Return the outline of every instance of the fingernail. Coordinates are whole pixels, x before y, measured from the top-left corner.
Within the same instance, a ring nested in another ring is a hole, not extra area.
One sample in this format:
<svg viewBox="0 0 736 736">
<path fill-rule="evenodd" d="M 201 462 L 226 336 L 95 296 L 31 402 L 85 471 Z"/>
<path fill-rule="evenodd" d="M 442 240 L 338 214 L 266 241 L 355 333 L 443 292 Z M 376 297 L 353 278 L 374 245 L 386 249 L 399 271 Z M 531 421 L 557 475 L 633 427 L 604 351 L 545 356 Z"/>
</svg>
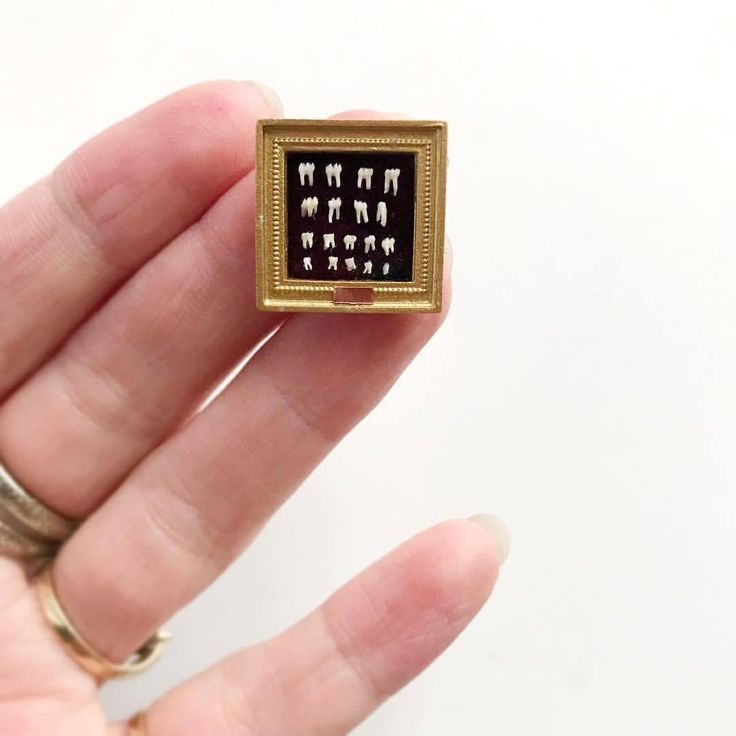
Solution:
<svg viewBox="0 0 736 736">
<path fill-rule="evenodd" d="M 282 118 L 284 114 L 283 105 L 280 99 L 274 90 L 267 86 L 255 80 L 249 80 L 248 83 L 258 89 L 269 105 L 271 109 L 274 118 Z"/>
<path fill-rule="evenodd" d="M 450 238 L 446 236 L 445 241 L 445 260 L 447 264 L 447 271 L 451 273 L 454 260 L 454 251 L 452 243 Z"/>
<path fill-rule="evenodd" d="M 495 542 L 498 550 L 499 560 L 500 566 L 504 563 L 508 556 L 510 548 L 510 535 L 508 527 L 502 520 L 495 516 L 487 514 L 477 514 L 468 518 L 468 520 L 478 525 L 488 532 Z"/>
</svg>

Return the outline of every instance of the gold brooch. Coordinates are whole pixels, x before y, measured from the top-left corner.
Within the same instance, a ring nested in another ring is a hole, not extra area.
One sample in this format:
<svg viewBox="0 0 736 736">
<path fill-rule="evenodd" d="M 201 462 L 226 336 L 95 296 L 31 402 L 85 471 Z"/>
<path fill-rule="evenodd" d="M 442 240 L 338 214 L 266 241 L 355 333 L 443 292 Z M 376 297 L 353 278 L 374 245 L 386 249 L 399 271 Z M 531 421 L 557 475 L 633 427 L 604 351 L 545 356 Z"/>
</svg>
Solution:
<svg viewBox="0 0 736 736">
<path fill-rule="evenodd" d="M 257 139 L 257 307 L 262 310 L 313 312 L 436 312 L 441 310 L 446 172 L 447 125 L 441 122 L 405 121 L 260 120 Z"/>
</svg>

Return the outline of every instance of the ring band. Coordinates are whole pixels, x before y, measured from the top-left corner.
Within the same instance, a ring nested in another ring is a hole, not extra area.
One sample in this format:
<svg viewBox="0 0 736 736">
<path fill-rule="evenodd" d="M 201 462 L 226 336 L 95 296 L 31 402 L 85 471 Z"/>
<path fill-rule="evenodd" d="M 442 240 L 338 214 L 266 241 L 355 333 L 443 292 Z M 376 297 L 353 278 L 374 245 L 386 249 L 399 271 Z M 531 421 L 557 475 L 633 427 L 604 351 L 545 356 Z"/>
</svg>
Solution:
<svg viewBox="0 0 736 736">
<path fill-rule="evenodd" d="M 13 476 L 0 459 L 0 508 L 8 523 L 13 526 L 22 534 L 48 544 L 53 543 L 60 544 L 67 540 L 77 527 L 77 523 L 58 514 L 50 509 L 39 501 L 22 486 Z"/>
<path fill-rule="evenodd" d="M 34 560 L 53 556 L 57 548 L 55 545 L 50 545 L 24 535 L 17 531 L 0 518 L 0 554 L 5 555 L 20 560 Z"/>
<path fill-rule="evenodd" d="M 160 658 L 164 643 L 170 638 L 170 634 L 159 631 L 140 647 L 129 659 L 122 663 L 115 663 L 96 652 L 92 646 L 87 643 L 70 622 L 58 598 L 53 580 L 53 565 L 49 563 L 43 567 L 35 579 L 35 583 L 40 599 L 44 615 L 63 642 L 67 651 L 83 670 L 102 682 L 110 679 L 133 676 L 144 672 Z"/>
<path fill-rule="evenodd" d="M 139 713 L 131 719 L 128 725 L 128 731 L 126 736 L 148 736 L 147 722 L 146 713 L 144 712 Z"/>
</svg>

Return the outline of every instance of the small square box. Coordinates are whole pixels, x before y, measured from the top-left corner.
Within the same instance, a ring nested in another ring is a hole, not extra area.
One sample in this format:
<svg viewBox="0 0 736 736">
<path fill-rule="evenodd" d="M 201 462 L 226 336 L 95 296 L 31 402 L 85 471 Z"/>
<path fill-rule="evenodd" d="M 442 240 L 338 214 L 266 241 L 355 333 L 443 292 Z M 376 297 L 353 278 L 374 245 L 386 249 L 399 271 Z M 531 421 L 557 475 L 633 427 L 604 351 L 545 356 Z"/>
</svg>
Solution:
<svg viewBox="0 0 736 736">
<path fill-rule="evenodd" d="M 260 120 L 257 139 L 257 307 L 262 310 L 317 312 L 432 312 L 441 311 L 447 136 L 446 124 L 440 122 L 401 121 Z"/>
</svg>

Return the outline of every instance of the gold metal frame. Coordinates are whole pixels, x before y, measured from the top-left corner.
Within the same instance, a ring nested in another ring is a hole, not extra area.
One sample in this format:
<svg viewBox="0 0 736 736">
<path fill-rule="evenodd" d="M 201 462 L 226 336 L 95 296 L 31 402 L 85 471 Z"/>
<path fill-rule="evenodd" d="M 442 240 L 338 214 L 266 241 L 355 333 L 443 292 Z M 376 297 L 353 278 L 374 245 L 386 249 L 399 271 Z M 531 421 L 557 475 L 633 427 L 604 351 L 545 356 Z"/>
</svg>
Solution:
<svg viewBox="0 0 736 736">
<path fill-rule="evenodd" d="M 257 307 L 266 311 L 335 312 L 439 312 L 442 306 L 442 285 L 447 150 L 447 126 L 444 122 L 409 121 L 260 120 L 257 133 L 257 249 L 256 253 Z M 416 177 L 413 280 L 408 282 L 329 281 L 289 279 L 286 267 L 286 153 L 293 151 L 316 152 L 407 152 L 416 155 Z M 370 292 L 371 304 L 350 301 L 350 292 Z M 349 294 L 340 299 L 337 294 Z"/>
</svg>

